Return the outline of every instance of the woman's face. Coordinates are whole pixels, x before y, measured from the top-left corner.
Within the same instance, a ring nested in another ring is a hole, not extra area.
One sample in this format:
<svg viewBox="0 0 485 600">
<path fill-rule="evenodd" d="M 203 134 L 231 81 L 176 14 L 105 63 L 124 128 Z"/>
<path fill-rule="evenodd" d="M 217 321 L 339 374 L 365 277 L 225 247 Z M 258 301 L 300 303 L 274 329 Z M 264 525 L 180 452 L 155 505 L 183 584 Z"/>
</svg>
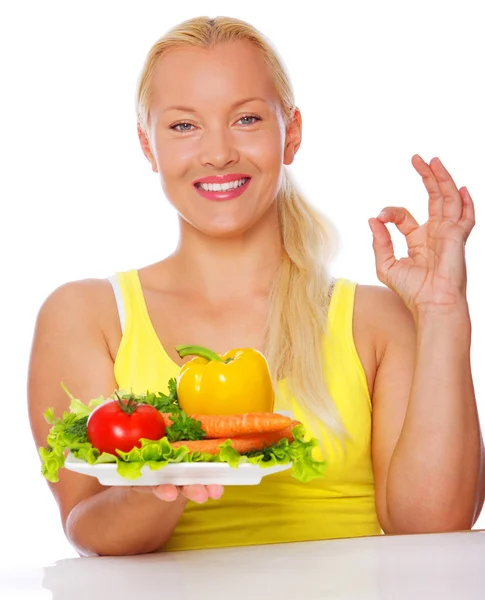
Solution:
<svg viewBox="0 0 485 600">
<path fill-rule="evenodd" d="M 298 111 L 292 124 L 285 128 L 280 103 L 268 70 L 255 47 L 245 40 L 219 45 L 212 49 L 187 48 L 172 50 L 158 62 L 154 75 L 147 138 L 140 132 L 142 147 L 154 170 L 159 172 L 164 193 L 182 217 L 195 228 L 209 235 L 226 237 L 243 233 L 259 221 L 273 203 L 279 187 L 283 164 L 290 164 L 300 143 L 301 121 Z"/>
</svg>

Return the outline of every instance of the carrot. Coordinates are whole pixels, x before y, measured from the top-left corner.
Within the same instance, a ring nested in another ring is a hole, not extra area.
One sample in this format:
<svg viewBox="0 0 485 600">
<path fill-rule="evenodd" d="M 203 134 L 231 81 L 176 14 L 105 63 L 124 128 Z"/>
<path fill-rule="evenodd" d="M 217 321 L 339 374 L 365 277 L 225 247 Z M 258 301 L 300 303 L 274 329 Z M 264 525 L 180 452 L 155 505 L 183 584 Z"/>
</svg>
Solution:
<svg viewBox="0 0 485 600">
<path fill-rule="evenodd" d="M 232 442 L 232 447 L 240 453 L 243 453 L 256 450 L 260 450 L 285 438 L 291 442 L 294 438 L 291 432 L 294 427 L 301 423 L 298 421 L 290 421 L 290 425 L 282 430 L 275 432 L 268 432 L 229 438 Z M 188 448 L 190 452 L 198 451 L 213 454 L 218 454 L 221 446 L 228 438 L 220 438 L 218 439 L 211 439 L 192 441 L 180 441 L 172 443 L 171 446 L 175 448 L 184 446 Z"/>
<path fill-rule="evenodd" d="M 173 423 L 172 418 L 171 420 L 172 413 L 161 413 L 162 416 L 164 420 L 166 427 L 168 427 L 172 425 Z"/>
<path fill-rule="evenodd" d="M 244 435 L 271 432 L 278 432 L 288 427 L 291 422 L 291 418 L 276 413 L 264 412 L 262 413 L 251 413 L 228 415 L 208 415 L 190 414 L 189 416 L 194 419 L 201 422 L 202 426 L 207 438 L 212 439 L 227 438 Z M 170 414 L 164 413 L 163 416 L 167 427 L 171 424 Z"/>
</svg>

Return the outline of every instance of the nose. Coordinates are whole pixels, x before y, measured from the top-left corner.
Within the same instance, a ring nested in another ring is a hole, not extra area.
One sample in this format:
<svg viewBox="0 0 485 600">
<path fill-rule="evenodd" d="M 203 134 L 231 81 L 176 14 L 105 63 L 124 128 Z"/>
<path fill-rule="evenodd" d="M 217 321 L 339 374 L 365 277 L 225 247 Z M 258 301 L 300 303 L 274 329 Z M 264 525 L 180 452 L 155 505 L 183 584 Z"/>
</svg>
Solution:
<svg viewBox="0 0 485 600">
<path fill-rule="evenodd" d="M 232 138 L 231 133 L 224 128 L 220 127 L 212 129 L 205 130 L 201 144 L 201 148 L 200 159 L 203 165 L 207 165 L 219 169 L 221 169 L 231 164 L 238 162 L 239 158 L 239 154 Z"/>
</svg>

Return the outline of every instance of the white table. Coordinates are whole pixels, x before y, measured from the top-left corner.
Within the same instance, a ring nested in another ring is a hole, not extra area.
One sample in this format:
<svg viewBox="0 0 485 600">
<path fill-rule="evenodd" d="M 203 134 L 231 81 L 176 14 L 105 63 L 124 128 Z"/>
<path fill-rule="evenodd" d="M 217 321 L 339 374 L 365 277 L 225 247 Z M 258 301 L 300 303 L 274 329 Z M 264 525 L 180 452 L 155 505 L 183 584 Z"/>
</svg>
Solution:
<svg viewBox="0 0 485 600">
<path fill-rule="evenodd" d="M 153 599 L 174 600 L 287 600 L 348 599 L 431 600 L 435 598 L 452 600 L 485 599 L 485 531 L 459 533 L 405 536 L 388 536 L 315 542 L 156 554 L 126 557 L 73 558 L 58 561 L 52 564 L 19 565 L 9 570 L 0 570 L 0 599 L 7 600 L 149 600 Z"/>
</svg>

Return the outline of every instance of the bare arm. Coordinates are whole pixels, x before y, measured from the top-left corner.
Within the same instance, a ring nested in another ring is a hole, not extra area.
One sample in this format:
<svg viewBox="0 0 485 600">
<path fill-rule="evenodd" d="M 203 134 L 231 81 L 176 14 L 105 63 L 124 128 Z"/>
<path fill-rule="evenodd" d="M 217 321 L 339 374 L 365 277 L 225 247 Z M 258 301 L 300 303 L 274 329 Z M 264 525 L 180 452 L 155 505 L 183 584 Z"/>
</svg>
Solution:
<svg viewBox="0 0 485 600">
<path fill-rule="evenodd" d="M 471 528 L 483 505 L 485 479 L 483 445 L 474 393 L 470 362 L 471 326 L 466 295 L 467 282 L 465 244 L 475 224 L 474 203 L 466 187 L 458 188 L 450 174 L 436 156 L 428 163 L 418 155 L 413 155 L 412 165 L 421 177 L 428 194 L 428 220 L 421 226 L 406 208 L 387 206 L 377 217 L 369 219 L 378 279 L 396 294 L 388 294 L 387 326 L 382 332 L 384 347 L 377 371 L 374 394 L 373 452 L 378 513 L 384 530 L 392 532 L 444 531 Z M 387 224 L 393 224 L 406 240 L 407 256 L 397 259 Z"/>
<path fill-rule="evenodd" d="M 112 300 L 108 282 L 92 280 L 68 284 L 58 289 L 46 300 L 39 313 L 32 348 L 29 373 L 28 392 L 29 415 L 36 448 L 45 444 L 49 428 L 43 417 L 45 410 L 52 405 L 57 416 L 68 409 L 69 400 L 59 384 L 63 381 L 75 396 L 85 401 L 103 395 L 108 398 L 117 387 L 113 372 L 113 362 L 101 325 L 107 306 Z M 58 483 L 48 484 L 58 503 L 65 534 L 81 555 L 120 555 L 150 552 L 160 548 L 169 540 L 188 499 L 178 494 L 173 486 L 160 486 L 156 488 L 104 487 L 94 478 L 61 469 Z M 186 495 L 197 501 L 205 501 L 210 495 L 202 486 L 191 486 Z"/>
<path fill-rule="evenodd" d="M 411 315 L 399 298 L 390 291 L 383 289 L 373 293 L 376 325 L 382 351 L 373 393 L 373 460 L 375 477 L 377 513 L 382 527 L 388 533 L 407 533 L 461 530 L 471 528 L 483 505 L 484 484 L 480 474 L 484 467 L 481 435 L 476 406 L 470 364 L 470 326 L 467 308 L 453 315 L 424 317 L 415 325 Z"/>
<path fill-rule="evenodd" d="M 169 539 L 184 509 L 187 500 L 180 494 L 175 502 L 164 502 L 151 493 L 145 493 L 129 487 L 111 487 L 80 501 L 70 512 L 65 521 L 65 531 L 69 540 L 81 555 L 126 555 L 148 553 L 161 548 Z"/>
</svg>

